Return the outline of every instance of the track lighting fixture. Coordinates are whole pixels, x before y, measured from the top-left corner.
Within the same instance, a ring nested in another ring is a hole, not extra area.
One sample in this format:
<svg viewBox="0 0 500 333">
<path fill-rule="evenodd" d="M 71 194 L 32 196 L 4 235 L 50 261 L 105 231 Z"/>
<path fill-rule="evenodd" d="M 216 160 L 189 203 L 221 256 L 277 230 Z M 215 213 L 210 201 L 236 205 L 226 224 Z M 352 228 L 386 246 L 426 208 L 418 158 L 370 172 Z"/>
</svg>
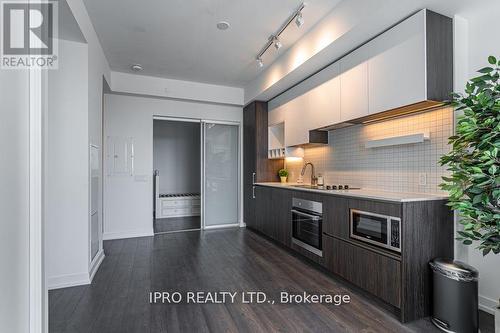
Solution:
<svg viewBox="0 0 500 333">
<path fill-rule="evenodd" d="M 274 46 L 276 50 L 279 50 L 282 46 L 282 44 L 280 40 L 277 36 L 274 36 L 273 39 Z"/>
<path fill-rule="evenodd" d="M 259 67 L 261 68 L 265 65 L 264 64 L 262 60 L 262 58 L 258 57 L 257 56 L 256 60 Z"/>
<path fill-rule="evenodd" d="M 274 45 L 275 49 L 278 50 L 282 47 L 282 43 L 280 39 L 280 36 L 287 27 L 295 20 L 296 27 L 301 27 L 304 23 L 304 19 L 302 14 L 302 10 L 303 10 L 306 4 L 302 3 L 280 28 L 277 32 L 270 37 L 268 41 L 257 55 L 256 60 L 259 67 L 263 67 L 263 63 L 262 58 L 263 54 L 268 50 L 271 45 Z"/>
<path fill-rule="evenodd" d="M 298 28 L 299 26 L 299 28 L 304 24 L 304 20 L 301 12 L 298 12 L 297 16 L 296 17 L 295 22 Z"/>
</svg>

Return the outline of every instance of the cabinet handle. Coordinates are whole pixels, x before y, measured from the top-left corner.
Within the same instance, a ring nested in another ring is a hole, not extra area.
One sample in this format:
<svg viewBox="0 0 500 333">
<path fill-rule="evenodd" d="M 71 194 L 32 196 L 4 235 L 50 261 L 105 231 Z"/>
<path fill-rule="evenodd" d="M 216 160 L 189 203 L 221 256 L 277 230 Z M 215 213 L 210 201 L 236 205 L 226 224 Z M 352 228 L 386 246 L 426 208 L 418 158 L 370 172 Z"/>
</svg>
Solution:
<svg viewBox="0 0 500 333">
<path fill-rule="evenodd" d="M 255 199 L 256 198 L 255 195 L 255 186 L 252 186 L 252 198 Z"/>
<path fill-rule="evenodd" d="M 252 184 L 255 184 L 255 178 L 256 174 L 254 171 L 252 174 Z"/>
</svg>

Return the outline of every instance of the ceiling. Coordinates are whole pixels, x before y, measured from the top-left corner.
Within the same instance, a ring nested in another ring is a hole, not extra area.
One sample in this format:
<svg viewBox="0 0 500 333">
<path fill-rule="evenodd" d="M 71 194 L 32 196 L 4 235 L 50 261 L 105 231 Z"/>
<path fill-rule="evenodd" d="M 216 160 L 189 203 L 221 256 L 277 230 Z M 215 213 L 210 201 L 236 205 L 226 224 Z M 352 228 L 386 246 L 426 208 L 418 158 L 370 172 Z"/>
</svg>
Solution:
<svg viewBox="0 0 500 333">
<path fill-rule="evenodd" d="M 131 73 L 130 66 L 136 63 L 143 65 L 144 69 L 140 74 L 239 87 L 243 87 L 283 53 L 320 20 L 331 11 L 340 0 L 309 0 L 303 12 L 305 23 L 299 30 L 293 23 L 282 35 L 283 46 L 277 53 L 274 48 L 270 48 L 263 58 L 266 66 L 260 69 L 256 64 L 255 57 L 270 35 L 275 32 L 300 4 L 302 0 L 198 0 L 194 1 L 178 0 L 152 0 L 148 1 L 126 0 L 83 0 L 87 9 L 112 70 Z M 228 30 L 220 31 L 215 27 L 220 20 L 228 21 L 231 25 Z"/>
</svg>

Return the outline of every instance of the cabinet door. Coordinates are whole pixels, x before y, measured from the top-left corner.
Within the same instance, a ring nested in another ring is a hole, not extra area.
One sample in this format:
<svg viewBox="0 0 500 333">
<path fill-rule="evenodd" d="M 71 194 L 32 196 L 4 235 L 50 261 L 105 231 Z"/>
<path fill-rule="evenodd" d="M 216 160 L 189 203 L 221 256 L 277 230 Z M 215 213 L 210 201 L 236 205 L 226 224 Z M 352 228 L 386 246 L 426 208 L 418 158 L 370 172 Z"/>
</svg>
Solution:
<svg viewBox="0 0 500 333">
<path fill-rule="evenodd" d="M 368 115 L 368 62 L 364 61 L 357 65 L 351 67 L 349 56 L 341 60 L 341 66 L 342 70 L 341 79 L 341 121 L 348 121 Z"/>
<path fill-rule="evenodd" d="M 256 173 L 256 157 L 257 151 L 255 146 L 256 138 L 256 124 L 255 105 L 253 103 L 244 108 L 243 117 L 243 192 L 243 200 L 244 222 L 249 226 L 253 226 L 255 223 L 255 201 L 253 198 L 253 187 L 254 173 Z"/>
<path fill-rule="evenodd" d="M 291 244 L 291 197 L 292 199 L 291 191 L 279 189 L 272 189 L 272 198 L 271 213 L 275 219 L 274 223 L 276 228 L 276 240 L 282 244 L 289 247 Z"/>
<path fill-rule="evenodd" d="M 309 96 L 307 93 L 299 96 L 285 104 L 285 142 L 286 146 L 294 146 L 307 143 L 309 139 L 309 129 L 307 123 L 307 119 L 309 116 L 308 112 L 309 108 Z"/>
<path fill-rule="evenodd" d="M 271 237 L 272 237 L 274 228 L 273 226 L 272 215 L 270 214 L 271 208 L 271 189 L 261 186 L 255 186 L 255 221 L 254 228 L 258 230 Z"/>
<path fill-rule="evenodd" d="M 303 113 L 308 116 L 304 120 L 310 130 L 338 123 L 340 122 L 340 76 L 336 76 L 328 81 L 313 89 L 308 92 L 308 98 L 309 106 L 307 109 L 307 113 Z"/>
<path fill-rule="evenodd" d="M 348 199 L 340 197 L 330 196 L 325 198 L 325 204 L 323 207 L 324 212 L 323 217 L 323 232 L 335 236 L 345 238 L 349 238 L 349 210 Z"/>
<path fill-rule="evenodd" d="M 269 187 L 257 187 L 258 191 L 256 194 L 257 198 L 257 215 L 260 222 L 262 226 L 262 232 L 269 237 L 273 239 L 277 239 L 276 221 L 276 217 L 274 213 L 272 198 L 273 189 Z"/>
<path fill-rule="evenodd" d="M 268 114 L 268 126 L 270 126 L 278 124 L 285 122 L 285 112 L 286 104 L 284 104 L 269 111 Z"/>
<path fill-rule="evenodd" d="M 367 44 L 371 57 L 368 64 L 369 113 L 372 114 L 423 101 L 426 99 L 425 58 L 424 12 L 421 11 L 386 32 Z"/>
<path fill-rule="evenodd" d="M 323 236 L 325 263 L 326 268 L 365 290 L 371 293 L 392 305 L 400 307 L 401 266 L 399 261 L 373 252 L 332 237 L 325 235 Z"/>
</svg>

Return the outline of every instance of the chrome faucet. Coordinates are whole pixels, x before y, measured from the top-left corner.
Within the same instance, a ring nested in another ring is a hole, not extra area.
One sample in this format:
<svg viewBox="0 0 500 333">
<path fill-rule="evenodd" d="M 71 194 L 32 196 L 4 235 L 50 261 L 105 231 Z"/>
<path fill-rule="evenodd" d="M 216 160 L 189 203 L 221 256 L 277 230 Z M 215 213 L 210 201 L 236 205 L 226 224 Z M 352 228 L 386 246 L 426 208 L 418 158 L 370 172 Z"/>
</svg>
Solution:
<svg viewBox="0 0 500 333">
<path fill-rule="evenodd" d="M 301 172 L 301 176 L 304 176 L 307 166 L 310 165 L 311 167 L 311 183 L 310 181 L 311 186 L 316 186 L 317 184 L 317 178 L 315 175 L 315 170 L 314 165 L 310 162 L 306 162 L 303 167 Z"/>
</svg>

